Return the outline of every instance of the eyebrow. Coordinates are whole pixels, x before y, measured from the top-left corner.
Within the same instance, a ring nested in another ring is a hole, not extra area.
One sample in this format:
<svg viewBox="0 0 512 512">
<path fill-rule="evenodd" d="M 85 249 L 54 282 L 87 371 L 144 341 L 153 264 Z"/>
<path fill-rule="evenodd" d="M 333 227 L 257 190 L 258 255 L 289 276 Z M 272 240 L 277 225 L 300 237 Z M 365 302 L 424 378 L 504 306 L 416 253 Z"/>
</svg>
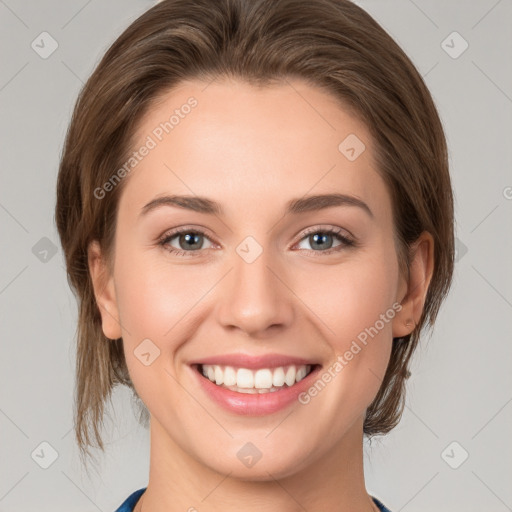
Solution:
<svg viewBox="0 0 512 512">
<path fill-rule="evenodd" d="M 358 207 L 365 211 L 373 220 L 374 214 L 365 202 L 354 196 L 337 193 L 330 194 L 312 195 L 290 200 L 286 204 L 286 214 L 298 214 L 306 212 L 317 211 L 338 206 L 347 206 Z M 207 214 L 219 215 L 220 216 L 224 214 L 222 206 L 218 203 L 208 198 L 200 196 L 174 195 L 166 195 L 155 198 L 145 205 L 141 210 L 140 217 L 155 209 L 165 206 L 172 206 Z"/>
</svg>

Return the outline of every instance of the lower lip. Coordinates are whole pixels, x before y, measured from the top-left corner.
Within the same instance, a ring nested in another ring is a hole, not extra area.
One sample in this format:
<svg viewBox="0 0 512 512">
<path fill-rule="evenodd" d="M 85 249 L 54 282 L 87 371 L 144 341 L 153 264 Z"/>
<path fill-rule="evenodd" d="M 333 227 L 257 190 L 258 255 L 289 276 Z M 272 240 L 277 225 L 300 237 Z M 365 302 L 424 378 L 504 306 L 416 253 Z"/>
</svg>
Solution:
<svg viewBox="0 0 512 512">
<path fill-rule="evenodd" d="M 247 393 L 239 393 L 217 385 L 201 374 L 196 367 L 191 368 L 198 378 L 202 388 L 211 399 L 224 408 L 232 412 L 242 415 L 260 416 L 274 413 L 283 409 L 290 405 L 295 401 L 298 401 L 298 395 L 310 387 L 312 381 L 320 369 L 320 366 L 316 366 L 304 379 L 290 387 L 286 386 L 277 391 L 271 392 L 251 394 Z"/>
</svg>

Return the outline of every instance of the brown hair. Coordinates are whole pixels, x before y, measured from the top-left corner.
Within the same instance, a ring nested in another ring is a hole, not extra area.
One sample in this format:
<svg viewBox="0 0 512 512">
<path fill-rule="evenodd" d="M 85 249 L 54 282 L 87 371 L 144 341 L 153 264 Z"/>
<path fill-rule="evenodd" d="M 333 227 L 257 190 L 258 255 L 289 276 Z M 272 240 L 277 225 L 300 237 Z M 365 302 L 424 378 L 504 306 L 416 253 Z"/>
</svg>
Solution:
<svg viewBox="0 0 512 512">
<path fill-rule="evenodd" d="M 434 240 L 434 269 L 420 322 L 409 336 L 394 339 L 390 361 L 379 392 L 367 410 L 364 426 L 365 436 L 387 433 L 397 425 L 403 413 L 408 365 L 426 322 L 432 327 L 441 304 L 450 287 L 454 262 L 453 203 L 446 144 L 442 126 L 431 95 L 416 68 L 396 43 L 367 12 L 347 0 L 164 0 L 141 15 L 111 45 L 79 94 L 63 148 L 57 186 L 56 221 L 66 259 L 68 280 L 79 301 L 75 399 L 75 433 L 81 456 L 88 454 L 94 438 L 103 451 L 100 427 L 103 423 L 105 403 L 117 383 L 130 387 L 140 407 L 140 420 L 147 424 L 148 413 L 132 385 L 125 361 L 121 338 L 109 342 L 104 335 L 88 269 L 87 248 L 91 240 L 98 240 L 111 266 L 117 207 L 126 178 L 100 200 L 93 192 L 107 182 L 129 155 L 138 124 L 155 100 L 185 79 L 210 80 L 217 77 L 232 77 L 262 86 L 297 77 L 330 93 L 365 122 L 373 138 L 378 169 L 392 197 L 396 247 L 401 271 L 408 274 L 410 246 L 424 230 L 430 232 Z"/>
</svg>

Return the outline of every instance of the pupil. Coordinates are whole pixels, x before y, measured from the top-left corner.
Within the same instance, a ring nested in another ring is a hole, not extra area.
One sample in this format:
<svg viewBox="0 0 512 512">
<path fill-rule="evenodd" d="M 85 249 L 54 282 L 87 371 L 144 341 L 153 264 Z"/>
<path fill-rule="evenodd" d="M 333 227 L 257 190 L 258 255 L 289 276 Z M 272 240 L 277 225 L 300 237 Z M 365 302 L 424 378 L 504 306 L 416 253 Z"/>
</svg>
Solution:
<svg viewBox="0 0 512 512">
<path fill-rule="evenodd" d="M 183 238 L 186 240 L 187 248 L 191 248 L 195 249 L 196 248 L 200 248 L 201 244 L 197 242 L 197 239 L 202 235 L 198 234 L 189 235 L 191 234 L 186 234 L 181 236 L 180 239 L 180 243 Z M 194 245 L 196 245 L 199 247 L 194 247 Z"/>
<path fill-rule="evenodd" d="M 331 235 L 327 234 L 317 235 L 319 234 L 315 234 L 313 235 L 312 236 L 313 240 L 312 247 L 315 248 L 315 244 L 319 244 L 318 240 L 321 239 L 321 242 L 319 243 L 325 242 L 325 238 L 327 237 L 331 237 Z M 331 239 L 331 244 L 327 247 L 320 245 L 319 248 L 330 248 L 332 245 L 332 241 Z"/>
</svg>

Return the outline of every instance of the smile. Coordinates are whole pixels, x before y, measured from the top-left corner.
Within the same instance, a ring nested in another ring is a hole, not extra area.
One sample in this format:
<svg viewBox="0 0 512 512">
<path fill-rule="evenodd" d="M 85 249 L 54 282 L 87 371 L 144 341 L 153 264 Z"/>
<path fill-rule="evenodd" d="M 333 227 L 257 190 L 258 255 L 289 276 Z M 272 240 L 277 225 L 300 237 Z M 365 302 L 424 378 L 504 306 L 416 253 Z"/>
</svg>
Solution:
<svg viewBox="0 0 512 512">
<path fill-rule="evenodd" d="M 240 393 L 248 393 L 252 394 L 261 393 L 275 392 L 284 387 L 291 387 L 305 378 L 312 371 L 312 365 L 300 365 L 280 366 L 276 368 L 262 368 L 257 370 L 253 370 L 246 368 L 235 368 L 231 366 L 207 365 L 199 365 L 198 370 L 207 378 L 218 386 Z"/>
<path fill-rule="evenodd" d="M 189 362 L 189 366 L 207 398 L 227 411 L 238 414 L 256 416 L 271 414 L 281 410 L 298 402 L 297 396 L 309 387 L 322 366 L 314 362 L 303 359 L 277 355 L 253 356 L 236 354 L 208 358 L 200 361 Z"/>
</svg>

